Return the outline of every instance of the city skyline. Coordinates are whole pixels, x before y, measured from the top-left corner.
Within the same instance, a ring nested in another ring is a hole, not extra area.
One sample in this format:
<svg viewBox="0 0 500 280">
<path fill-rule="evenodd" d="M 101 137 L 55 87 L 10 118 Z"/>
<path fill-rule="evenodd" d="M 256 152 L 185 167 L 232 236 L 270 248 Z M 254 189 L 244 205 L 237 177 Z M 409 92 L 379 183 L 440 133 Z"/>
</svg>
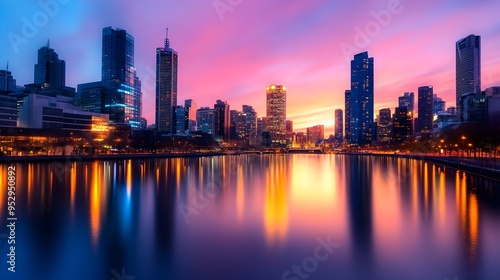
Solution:
<svg viewBox="0 0 500 280">
<path fill-rule="evenodd" d="M 408 91 L 416 92 L 420 85 L 433 85 L 435 91 L 449 106 L 455 102 L 455 42 L 471 34 L 481 35 L 482 89 L 500 84 L 500 71 L 494 69 L 500 62 L 497 47 L 500 43 L 498 23 L 491 5 L 492 1 L 469 1 L 459 4 L 432 4 L 406 1 L 386 1 L 366 2 L 363 8 L 350 3 L 328 3 L 321 1 L 283 6 L 276 3 L 256 3 L 244 2 L 221 14 L 210 1 L 194 7 L 180 4 L 162 3 L 153 9 L 147 5 L 132 4 L 128 7 L 121 7 L 117 16 L 109 16 L 113 3 L 85 3 L 60 1 L 57 12 L 49 16 L 46 24 L 37 28 L 36 34 L 26 42 L 13 46 L 8 34 L 22 35 L 23 17 L 30 21 L 35 13 L 45 10 L 39 5 L 5 4 L 9 14 L 4 18 L 13 24 L 0 29 L 7 40 L 3 40 L 0 64 L 9 61 L 9 69 L 19 85 L 32 83 L 32 68 L 36 61 L 36 52 L 49 38 L 52 47 L 66 63 L 67 85 L 76 88 L 76 84 L 97 81 L 100 76 L 100 30 L 109 25 L 127 30 L 135 39 L 135 65 L 143 86 L 145 116 L 151 124 L 154 119 L 155 49 L 163 40 L 165 27 L 170 27 L 170 37 L 181 58 L 179 62 L 179 100 L 195 99 L 201 107 L 211 106 L 216 99 L 226 100 L 234 108 L 247 103 L 255 108 L 261 118 L 265 113 L 265 97 L 261 92 L 266 85 L 274 83 L 284 84 L 288 87 L 287 118 L 294 121 L 294 127 L 298 132 L 317 124 L 325 124 L 327 134 L 333 132 L 333 110 L 343 108 L 344 89 L 349 88 L 349 62 L 345 56 L 345 44 L 367 52 L 378 61 L 375 70 L 375 112 L 382 108 L 393 108 L 397 106 L 397 97 Z M 358 48 L 360 35 L 371 23 L 380 24 L 376 36 L 369 36 L 366 44 Z M 265 15 L 280 6 L 279 19 L 268 20 Z M 485 19 L 477 22 L 464 21 L 460 18 L 479 14 Z M 174 7 L 162 17 L 170 20 L 158 20 L 161 7 Z M 349 23 L 345 24 L 336 13 L 349 14 Z M 389 9 L 389 3 L 397 3 L 396 9 Z M 389 12 L 389 19 L 378 20 Z M 259 22 L 251 19 L 256 17 L 263 19 Z M 425 23 L 421 23 L 420 17 L 426 17 Z M 183 18 L 189 13 L 190 20 Z M 87 15 L 92 10 L 92 19 Z"/>
</svg>

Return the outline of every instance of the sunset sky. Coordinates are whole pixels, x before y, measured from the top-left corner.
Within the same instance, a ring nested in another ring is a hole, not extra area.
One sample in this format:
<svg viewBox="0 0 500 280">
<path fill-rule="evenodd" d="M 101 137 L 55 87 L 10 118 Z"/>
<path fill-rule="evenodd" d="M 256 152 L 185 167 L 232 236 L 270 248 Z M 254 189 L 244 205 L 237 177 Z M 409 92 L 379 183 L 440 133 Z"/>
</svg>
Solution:
<svg viewBox="0 0 500 280">
<path fill-rule="evenodd" d="M 327 125 L 326 134 L 334 133 L 332 128 L 335 109 L 344 109 L 344 90 L 350 87 L 350 60 L 354 52 L 368 51 L 375 61 L 375 111 L 386 107 L 395 108 L 398 95 L 406 91 L 417 91 L 417 86 L 432 85 L 435 92 L 447 102 L 447 106 L 455 106 L 455 41 L 470 34 L 480 35 L 482 42 L 482 88 L 500 84 L 500 4 L 497 0 L 415 1 L 410 0 L 354 1 L 313 0 L 301 1 L 269 0 L 195 0 L 131 1 L 61 0 L 22 1 L 0 0 L 0 15 L 3 23 L 0 27 L 0 65 L 3 70 L 7 62 L 19 85 L 33 83 L 33 70 L 38 49 L 50 39 L 51 46 L 66 63 L 66 82 L 68 86 L 100 80 L 101 70 L 101 44 L 102 28 L 108 26 L 126 29 L 135 39 L 135 65 L 143 86 L 143 114 L 150 124 L 154 122 L 155 68 L 155 48 L 163 46 L 167 26 L 171 45 L 179 54 L 179 79 L 178 100 L 181 105 L 185 99 L 195 99 L 199 106 L 212 106 L 217 99 L 226 100 L 232 108 L 240 110 L 243 104 L 254 106 L 260 116 L 265 116 L 265 87 L 272 83 L 285 85 L 287 89 L 287 118 L 293 120 L 295 130 L 318 124 Z M 55 3 L 47 13 L 41 3 Z M 34 24 L 35 30 L 25 29 L 26 22 Z"/>
</svg>

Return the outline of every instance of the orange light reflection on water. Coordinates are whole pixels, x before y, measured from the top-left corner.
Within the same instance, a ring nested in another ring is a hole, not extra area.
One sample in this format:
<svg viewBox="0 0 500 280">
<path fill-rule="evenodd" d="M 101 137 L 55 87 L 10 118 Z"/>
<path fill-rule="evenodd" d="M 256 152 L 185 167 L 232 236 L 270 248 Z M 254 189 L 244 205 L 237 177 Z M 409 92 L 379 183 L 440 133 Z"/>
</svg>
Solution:
<svg viewBox="0 0 500 280">
<path fill-rule="evenodd" d="M 283 242 L 285 240 L 288 226 L 288 217 L 286 185 L 286 173 L 284 173 L 282 161 L 278 161 L 276 165 L 268 168 L 266 175 L 265 201 L 264 218 L 264 224 L 267 243 Z"/>
</svg>

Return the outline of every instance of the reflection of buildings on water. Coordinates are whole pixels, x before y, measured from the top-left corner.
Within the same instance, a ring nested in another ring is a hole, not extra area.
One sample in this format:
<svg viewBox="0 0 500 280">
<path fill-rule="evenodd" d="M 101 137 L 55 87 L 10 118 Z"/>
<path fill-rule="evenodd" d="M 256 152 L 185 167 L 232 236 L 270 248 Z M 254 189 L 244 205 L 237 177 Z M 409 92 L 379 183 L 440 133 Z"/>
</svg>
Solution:
<svg viewBox="0 0 500 280">
<path fill-rule="evenodd" d="M 468 176 L 460 172 L 456 172 L 456 202 L 457 210 L 460 222 L 460 227 L 463 239 L 463 248 L 465 249 L 467 258 L 466 262 L 468 269 L 477 268 L 479 252 L 479 235 L 480 231 L 479 216 L 479 205 L 475 187 L 473 183 Z"/>
<path fill-rule="evenodd" d="M 287 188 L 286 178 L 287 178 L 285 162 L 285 158 L 275 158 L 275 164 L 267 167 L 266 176 L 265 198 L 264 221 L 267 242 L 273 243 L 277 241 L 281 242 L 285 240 L 287 232 L 288 224 Z"/>
<path fill-rule="evenodd" d="M 350 229 L 352 238 L 352 245 L 354 252 L 353 258 L 360 262 L 360 266 L 368 269 L 371 265 L 368 263 L 372 259 L 373 241 L 372 193 L 372 186 L 371 163 L 369 158 L 364 157 L 353 156 L 346 160 L 346 187 L 348 191 L 348 208 Z"/>
</svg>

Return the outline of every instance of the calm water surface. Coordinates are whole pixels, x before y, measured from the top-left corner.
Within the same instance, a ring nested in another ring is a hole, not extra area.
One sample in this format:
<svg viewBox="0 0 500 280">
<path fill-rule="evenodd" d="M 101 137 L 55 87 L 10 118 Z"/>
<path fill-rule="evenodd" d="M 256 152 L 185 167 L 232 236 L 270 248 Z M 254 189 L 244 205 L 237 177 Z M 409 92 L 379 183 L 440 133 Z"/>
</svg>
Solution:
<svg viewBox="0 0 500 280">
<path fill-rule="evenodd" d="M 430 279 L 500 279 L 500 185 L 466 175 L 461 172 L 414 160 L 361 156 L 323 155 L 242 155 L 209 158 L 103 161 L 72 163 L 16 163 L 17 175 L 16 273 L 7 272 L 7 238 L 0 239 L 0 279 L 259 279 Z M 0 237 L 7 233 L 7 165 L 2 164 L 0 170 Z"/>
</svg>

